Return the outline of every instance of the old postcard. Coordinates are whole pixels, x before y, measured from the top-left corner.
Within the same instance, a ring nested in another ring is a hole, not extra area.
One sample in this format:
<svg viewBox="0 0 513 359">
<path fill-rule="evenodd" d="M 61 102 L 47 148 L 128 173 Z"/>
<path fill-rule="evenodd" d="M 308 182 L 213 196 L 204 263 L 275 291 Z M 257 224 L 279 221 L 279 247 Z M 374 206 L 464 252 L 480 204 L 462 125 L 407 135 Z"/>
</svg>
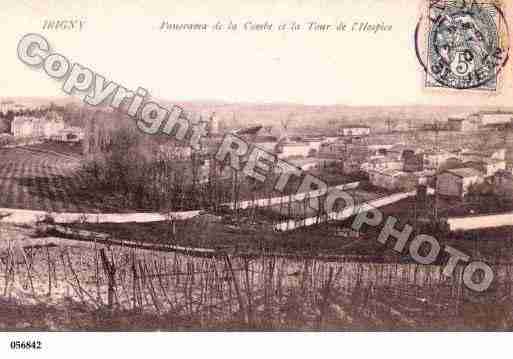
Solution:
<svg viewBox="0 0 513 359">
<path fill-rule="evenodd" d="M 0 19 L 2 46 L 0 90 L 0 329 L 4 331 L 447 331 L 513 330 L 513 76 L 510 58 L 513 2 L 506 0 L 231 1 L 4 1 Z M 9 351 L 38 351 L 46 345 L 43 339 L 27 336 L 9 342 Z"/>
</svg>

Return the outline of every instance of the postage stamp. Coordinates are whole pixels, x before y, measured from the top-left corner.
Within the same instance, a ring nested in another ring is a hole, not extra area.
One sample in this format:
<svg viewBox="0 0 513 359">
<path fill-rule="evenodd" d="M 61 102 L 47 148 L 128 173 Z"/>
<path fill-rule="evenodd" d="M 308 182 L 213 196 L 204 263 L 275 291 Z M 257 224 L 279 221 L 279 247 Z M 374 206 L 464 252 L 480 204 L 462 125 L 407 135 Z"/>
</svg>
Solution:
<svg viewBox="0 0 513 359">
<path fill-rule="evenodd" d="M 426 73 L 425 80 L 425 88 L 447 88 L 461 90 L 470 89 L 488 91 L 496 91 L 498 87 L 499 75 L 508 60 L 509 48 L 509 38 L 508 27 L 501 6 L 500 2 L 483 0 L 429 0 L 427 14 L 424 19 L 425 23 L 423 27 L 418 26 L 415 36 L 417 55 Z"/>
</svg>

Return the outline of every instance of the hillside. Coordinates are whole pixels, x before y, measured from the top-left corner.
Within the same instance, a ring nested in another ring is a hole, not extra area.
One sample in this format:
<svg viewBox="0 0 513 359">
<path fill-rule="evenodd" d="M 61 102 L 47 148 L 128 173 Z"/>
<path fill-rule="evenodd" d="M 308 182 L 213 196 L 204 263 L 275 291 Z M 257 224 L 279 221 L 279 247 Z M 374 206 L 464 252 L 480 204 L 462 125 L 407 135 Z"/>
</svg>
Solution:
<svg viewBox="0 0 513 359">
<path fill-rule="evenodd" d="M 174 105 L 178 105 L 189 111 L 196 112 L 206 116 L 214 112 L 227 127 L 238 127 L 255 124 L 261 124 L 265 126 L 280 126 L 282 121 L 290 119 L 290 128 L 330 128 L 349 123 L 360 123 L 369 125 L 375 128 L 385 128 L 387 119 L 399 120 L 401 122 L 407 122 L 412 121 L 419 124 L 436 120 L 443 121 L 449 116 L 468 114 L 478 111 L 489 110 L 497 110 L 496 107 L 456 106 L 429 106 L 423 105 L 401 106 L 353 106 L 335 105 L 313 106 L 289 103 L 233 103 L 214 101 L 185 101 L 157 100 L 170 108 Z M 58 105 L 64 105 L 68 103 L 79 103 L 79 99 L 75 97 L 64 97 L 60 98 L 52 97 L 44 98 L 38 97 L 0 98 L 0 100 L 11 100 L 27 105 L 38 106 L 52 102 Z M 513 110 L 512 107 L 500 109 L 508 111 Z"/>
</svg>

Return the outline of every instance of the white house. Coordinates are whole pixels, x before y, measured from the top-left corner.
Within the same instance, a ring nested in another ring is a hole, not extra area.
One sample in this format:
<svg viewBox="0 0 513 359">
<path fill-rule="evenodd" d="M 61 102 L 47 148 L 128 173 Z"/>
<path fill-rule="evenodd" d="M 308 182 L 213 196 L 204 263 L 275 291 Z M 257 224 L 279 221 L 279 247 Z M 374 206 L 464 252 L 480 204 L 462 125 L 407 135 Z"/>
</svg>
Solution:
<svg viewBox="0 0 513 359">
<path fill-rule="evenodd" d="M 370 172 L 381 172 L 394 170 L 395 171 L 402 170 L 403 166 L 403 162 L 399 160 L 394 157 L 388 156 L 376 156 L 368 159 L 368 161 L 362 163 L 360 169 L 365 172 L 369 173 Z"/>
<path fill-rule="evenodd" d="M 406 191 L 414 189 L 418 183 L 418 178 L 415 174 L 411 173 L 407 173 L 399 170 L 386 170 L 384 171 L 373 171 L 369 172 L 369 179 L 372 185 L 389 190 L 393 191 L 397 190 L 401 190 Z"/>
<path fill-rule="evenodd" d="M 481 122 L 481 126 L 490 126 L 507 125 L 511 123 L 513 119 L 513 113 L 509 112 L 495 111 L 488 112 L 480 112 L 478 115 Z"/>
<path fill-rule="evenodd" d="M 303 157 L 305 158 L 309 156 L 311 148 L 310 144 L 307 142 L 285 142 L 280 145 L 280 150 L 278 156 L 279 158 L 296 157 Z"/>
<path fill-rule="evenodd" d="M 53 113 L 49 113 L 45 118 L 30 116 L 16 116 L 11 123 L 11 134 L 15 137 L 22 138 L 20 137 L 42 138 L 49 139 L 59 134 L 65 127 L 62 117 Z"/>
<path fill-rule="evenodd" d="M 464 149 L 460 151 L 459 155 L 462 161 L 468 161 L 477 159 L 481 159 L 488 158 L 506 160 L 506 149 L 501 147 L 501 148 L 488 149 L 482 150 L 478 150 Z"/>
<path fill-rule="evenodd" d="M 14 137 L 19 138 L 34 137 L 38 137 L 36 131 L 40 131 L 40 126 L 39 122 L 35 127 L 35 123 L 40 121 L 36 118 L 31 116 L 16 116 L 11 123 L 11 133 Z"/>
<path fill-rule="evenodd" d="M 361 125 L 348 125 L 341 127 L 339 130 L 339 134 L 343 136 L 365 136 L 370 134 L 370 128 L 369 126 Z"/>
<path fill-rule="evenodd" d="M 457 169 L 448 169 L 437 176 L 437 190 L 440 195 L 444 196 L 461 198 L 467 194 L 470 186 L 474 184 L 478 184 L 484 181 L 483 173 L 476 169 L 472 168 L 459 168 Z"/>
</svg>

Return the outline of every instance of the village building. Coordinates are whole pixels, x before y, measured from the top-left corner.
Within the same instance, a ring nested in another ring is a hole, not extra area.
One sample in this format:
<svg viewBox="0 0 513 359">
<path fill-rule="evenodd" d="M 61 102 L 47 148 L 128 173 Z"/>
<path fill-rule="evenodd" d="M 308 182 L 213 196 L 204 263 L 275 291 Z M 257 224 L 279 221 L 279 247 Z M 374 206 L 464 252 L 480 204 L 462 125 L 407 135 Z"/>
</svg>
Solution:
<svg viewBox="0 0 513 359">
<path fill-rule="evenodd" d="M 0 134 L 10 134 L 10 130 L 11 128 L 9 119 L 3 117 L 1 118 L 0 119 Z"/>
<path fill-rule="evenodd" d="M 477 116 L 479 116 L 481 127 L 503 127 L 508 125 L 512 123 L 513 119 L 513 112 L 493 111 L 485 111 L 477 113 Z"/>
<path fill-rule="evenodd" d="M 386 170 L 382 171 L 369 171 L 369 180 L 371 184 L 377 187 L 386 189 L 392 191 L 409 191 L 415 189 L 418 183 L 418 178 L 415 174 L 409 173 L 404 172 L 399 170 Z"/>
<path fill-rule="evenodd" d="M 34 126 L 34 122 L 36 122 L 40 119 L 30 116 L 16 116 L 11 122 L 11 133 L 14 137 L 19 138 L 37 137 L 35 132 L 41 126 Z"/>
<path fill-rule="evenodd" d="M 6 100 L 4 101 L 0 101 L 0 112 L 4 113 L 5 115 L 8 111 L 12 111 L 14 108 L 15 102 L 10 100 Z"/>
<path fill-rule="evenodd" d="M 495 159 L 507 160 L 506 159 L 506 154 L 507 152 L 505 148 L 497 148 L 499 149 L 494 149 L 489 152 L 492 152 L 488 154 L 489 157 Z"/>
<path fill-rule="evenodd" d="M 399 171 L 403 170 L 403 162 L 397 159 L 393 156 L 390 156 L 380 156 L 370 157 L 367 161 L 362 163 L 360 169 L 363 171 L 368 173 L 373 172 Z"/>
<path fill-rule="evenodd" d="M 3 114 L 7 114 L 10 111 L 14 112 L 18 112 L 26 109 L 26 106 L 17 103 L 11 100 L 0 101 L 0 110 Z"/>
<path fill-rule="evenodd" d="M 340 128 L 339 129 L 339 135 L 348 137 L 353 136 L 366 136 L 370 134 L 370 127 L 365 125 L 347 125 Z"/>
<path fill-rule="evenodd" d="M 367 172 L 369 176 L 369 181 L 373 186 L 390 190 L 394 190 L 397 186 L 398 182 L 397 176 L 399 175 L 399 171 L 395 170 L 377 171 L 371 170 Z"/>
<path fill-rule="evenodd" d="M 406 172 L 414 172 L 423 171 L 424 167 L 424 155 L 422 154 L 416 154 L 412 152 L 404 152 L 403 157 L 403 171 Z"/>
<path fill-rule="evenodd" d="M 438 175 L 436 185 L 438 193 L 442 196 L 463 198 L 468 192 L 469 188 L 473 185 L 483 183 L 484 179 L 483 173 L 474 168 L 459 168 L 457 169 L 450 169 L 443 172 Z"/>
<path fill-rule="evenodd" d="M 506 150 L 503 146 L 499 148 L 495 148 L 479 150 L 464 149 L 460 151 L 459 156 L 462 161 L 468 161 L 477 159 L 488 158 L 506 160 Z"/>
<path fill-rule="evenodd" d="M 433 186 L 435 185 L 436 173 L 436 171 L 432 170 L 421 170 L 423 171 L 414 172 L 412 173 L 416 176 L 418 185 Z"/>
<path fill-rule="evenodd" d="M 463 163 L 463 167 L 473 168 L 478 170 L 482 172 L 485 177 L 490 177 L 496 175 L 494 174 L 501 170 L 506 170 L 506 162 L 505 160 L 490 158 L 482 158 L 484 159 L 468 161 Z"/>
<path fill-rule="evenodd" d="M 450 152 L 444 151 L 428 151 L 424 152 L 424 168 L 431 169 L 436 169 L 434 170 L 441 168 L 447 160 L 454 157 L 454 154 Z"/>
<path fill-rule="evenodd" d="M 340 142 L 324 142 L 320 147 L 319 152 L 319 156 L 330 158 L 338 158 L 342 156 L 345 152 L 346 146 L 344 143 Z"/>
<path fill-rule="evenodd" d="M 305 158 L 309 156 L 311 148 L 310 144 L 307 142 L 286 142 L 281 144 L 278 153 L 278 157 L 281 158 L 297 157 L 301 157 Z"/>
<path fill-rule="evenodd" d="M 43 136 L 45 139 L 49 139 L 53 136 L 57 134 L 58 134 L 65 129 L 65 125 L 63 121 L 61 120 L 57 120 L 55 121 L 45 121 L 43 124 Z M 82 133 L 82 140 L 84 136 Z"/>
<path fill-rule="evenodd" d="M 457 156 L 453 156 L 448 158 L 438 166 L 438 169 L 442 171 L 444 170 L 465 167 L 462 160 Z"/>
<path fill-rule="evenodd" d="M 355 157 L 366 158 L 371 155 L 371 153 L 368 148 L 368 146 L 360 144 L 346 144 L 344 148 L 344 156 L 351 156 Z"/>
<path fill-rule="evenodd" d="M 339 140 L 339 136 L 326 136 L 325 138 L 324 136 L 323 143 L 328 144 L 334 143 L 338 141 Z"/>
<path fill-rule="evenodd" d="M 51 139 L 55 136 L 59 135 L 60 131 L 64 130 L 65 124 L 61 116 L 51 112 L 45 117 L 23 116 L 16 116 L 11 122 L 10 127 L 10 131 L 13 136 L 17 138 Z"/>
<path fill-rule="evenodd" d="M 453 117 L 448 119 L 448 126 L 449 130 L 456 131 L 465 131 L 463 132 L 472 131 L 478 131 L 480 123 L 479 119 L 475 116 L 470 116 L 468 117 Z"/>
<path fill-rule="evenodd" d="M 293 159 L 287 162 L 303 171 L 308 171 L 317 170 L 321 169 L 329 165 L 334 163 L 338 163 L 338 161 L 333 159 L 328 159 L 306 158 L 302 158 L 298 159 Z M 275 166 L 275 173 L 281 173 L 285 170 L 279 166 Z M 287 169 L 284 171 L 291 171 L 289 172 L 295 171 L 291 169 Z"/>
<path fill-rule="evenodd" d="M 389 150 L 395 146 L 397 145 L 395 144 L 376 144 L 372 143 L 374 144 L 369 144 L 367 147 L 368 151 L 372 153 L 385 155 L 386 154 L 387 154 Z"/>
<path fill-rule="evenodd" d="M 347 174 L 360 172 L 362 164 L 368 160 L 369 156 L 369 152 L 365 146 L 359 146 L 349 145 L 340 157 L 339 157 L 342 161 L 342 168 L 343 172 Z"/>
<path fill-rule="evenodd" d="M 274 154 L 277 152 L 279 145 L 277 141 L 276 140 L 268 141 L 264 141 L 255 141 L 254 143 L 250 144 L 250 147 L 253 146 L 270 153 Z"/>
<path fill-rule="evenodd" d="M 509 199 L 513 199 L 513 175 L 510 171 L 501 170 L 496 172 L 493 178 L 494 192 L 498 195 L 502 196 Z"/>
<path fill-rule="evenodd" d="M 216 135 L 220 133 L 220 127 L 219 120 L 215 113 L 214 113 L 210 116 L 208 126 L 208 131 L 209 135 Z"/>
<path fill-rule="evenodd" d="M 343 173 L 348 174 L 353 174 L 357 173 L 361 171 L 361 162 L 358 160 L 353 158 L 349 158 L 342 161 L 342 169 Z"/>
</svg>

